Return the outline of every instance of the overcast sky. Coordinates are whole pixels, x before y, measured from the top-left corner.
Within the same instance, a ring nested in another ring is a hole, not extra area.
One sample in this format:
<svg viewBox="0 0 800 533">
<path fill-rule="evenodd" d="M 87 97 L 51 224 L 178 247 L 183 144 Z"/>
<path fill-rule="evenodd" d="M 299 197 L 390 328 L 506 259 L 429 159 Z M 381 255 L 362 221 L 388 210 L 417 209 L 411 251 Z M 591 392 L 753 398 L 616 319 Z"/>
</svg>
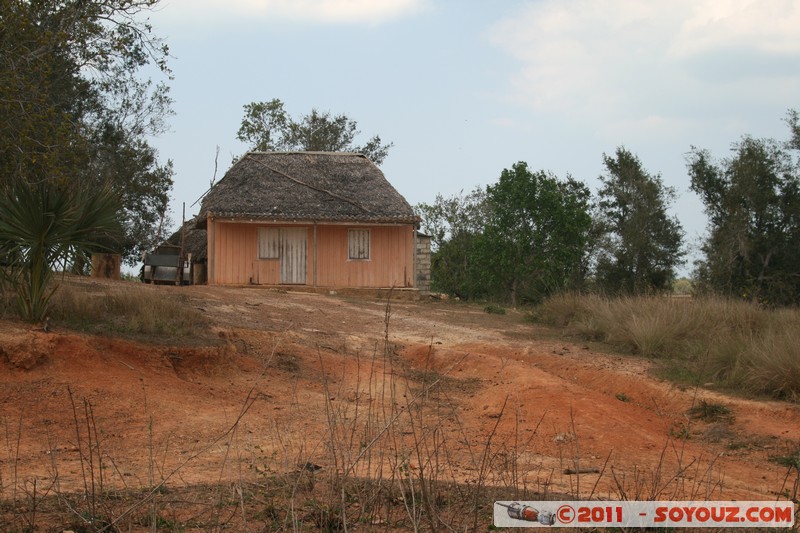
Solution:
<svg viewBox="0 0 800 533">
<path fill-rule="evenodd" d="M 345 114 L 358 122 L 363 141 L 375 134 L 395 144 L 382 168 L 388 179 L 412 205 L 496 182 L 501 171 L 517 162 L 585 181 L 595 193 L 603 170 L 602 157 L 623 145 L 638 156 L 646 169 L 677 189 L 679 197 L 672 208 L 693 247 L 706 228 L 701 203 L 689 189 L 684 157 L 693 145 L 709 149 L 716 158 L 728 157 L 731 144 L 746 135 L 788 140 L 788 129 L 783 121 L 788 108 L 800 109 L 800 0 L 528 0 L 164 0 L 150 17 L 155 33 L 168 41 L 172 55 L 174 110 L 170 132 L 153 141 L 163 159 L 172 159 L 176 168 L 173 215 L 180 222 L 182 202 L 186 202 L 188 218 L 200 209 L 191 206 L 207 188 L 213 175 L 216 146 L 220 148 L 218 180 L 246 147 L 235 138 L 247 103 L 280 98 L 293 117 L 316 109 Z"/>
</svg>

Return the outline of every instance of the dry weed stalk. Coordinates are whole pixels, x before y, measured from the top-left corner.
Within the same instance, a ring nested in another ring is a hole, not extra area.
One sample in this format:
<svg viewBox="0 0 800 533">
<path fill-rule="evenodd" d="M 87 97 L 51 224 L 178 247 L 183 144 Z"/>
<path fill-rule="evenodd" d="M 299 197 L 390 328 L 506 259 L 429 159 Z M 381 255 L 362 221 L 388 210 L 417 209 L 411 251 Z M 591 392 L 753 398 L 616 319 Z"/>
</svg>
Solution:
<svg viewBox="0 0 800 533">
<path fill-rule="evenodd" d="M 520 477 L 518 455 L 526 451 L 540 425 L 540 419 L 531 437 L 522 442 L 518 420 L 515 426 L 514 447 L 495 446 L 494 440 L 507 409 L 508 397 L 478 450 L 473 449 L 468 435 L 442 386 L 449 373 L 464 362 L 466 355 L 453 363 L 439 375 L 430 368 L 432 344 L 422 377 L 417 389 L 407 376 L 401 380 L 389 336 L 391 308 L 387 302 L 382 350 L 374 352 L 369 366 L 367 379 L 362 379 L 362 361 L 359 353 L 356 357 L 355 390 L 346 390 L 344 375 L 339 377 L 337 391 L 331 388 L 331 380 L 320 353 L 317 358 L 323 375 L 324 404 L 327 423 L 327 448 L 332 466 L 327 499 L 318 506 L 327 513 L 325 525 L 347 531 L 350 523 L 388 523 L 392 501 L 400 503 L 405 512 L 408 528 L 415 531 L 425 528 L 432 531 L 449 530 L 468 530 L 477 528 L 487 501 L 486 487 L 500 479 L 511 480 L 510 490 L 518 494 Z M 475 478 L 465 484 L 456 461 L 449 434 L 460 434 L 466 444 Z M 382 500 L 387 510 L 384 516 L 377 515 Z M 349 397 L 353 401 L 339 401 Z"/>
</svg>

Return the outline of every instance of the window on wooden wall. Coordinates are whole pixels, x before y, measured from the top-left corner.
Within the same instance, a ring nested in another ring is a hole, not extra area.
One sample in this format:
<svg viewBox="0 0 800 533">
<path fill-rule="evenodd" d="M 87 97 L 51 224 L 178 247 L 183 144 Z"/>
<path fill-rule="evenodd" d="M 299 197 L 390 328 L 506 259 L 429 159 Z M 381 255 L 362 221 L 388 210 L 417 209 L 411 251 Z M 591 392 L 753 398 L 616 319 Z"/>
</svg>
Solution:
<svg viewBox="0 0 800 533">
<path fill-rule="evenodd" d="M 269 228 L 261 227 L 258 232 L 258 255 L 259 259 L 279 259 L 280 255 L 279 244 L 280 246 L 280 234 L 278 228 Z"/>
<path fill-rule="evenodd" d="M 370 229 L 349 229 L 348 234 L 348 245 L 349 251 L 348 258 L 351 260 L 370 260 Z"/>
</svg>

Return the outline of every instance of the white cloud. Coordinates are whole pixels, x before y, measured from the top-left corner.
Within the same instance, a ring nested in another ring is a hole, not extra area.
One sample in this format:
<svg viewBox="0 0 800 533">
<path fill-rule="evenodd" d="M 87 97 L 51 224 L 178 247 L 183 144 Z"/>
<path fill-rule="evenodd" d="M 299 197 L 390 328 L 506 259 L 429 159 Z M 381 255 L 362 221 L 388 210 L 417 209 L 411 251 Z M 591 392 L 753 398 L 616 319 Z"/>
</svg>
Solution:
<svg viewBox="0 0 800 533">
<path fill-rule="evenodd" d="M 686 7 L 687 15 L 677 32 L 669 52 L 679 57 L 726 48 L 736 45 L 753 49 L 767 53 L 800 53 L 800 4 L 795 0 L 702 0 L 689 3 Z"/>
<path fill-rule="evenodd" d="M 600 134 L 617 135 L 624 129 L 634 136 L 646 128 L 659 129 L 659 134 L 669 136 L 671 130 L 690 128 L 691 120 L 698 112 L 721 106 L 724 98 L 775 100 L 800 89 L 800 5 L 796 0 L 674 0 L 668 2 L 644 2 L 636 0 L 543 0 L 529 5 L 493 25 L 487 34 L 491 42 L 521 62 L 511 81 L 511 97 L 539 112 L 559 114 L 564 119 L 596 123 Z"/>
<path fill-rule="evenodd" d="M 276 22 L 295 22 L 319 24 L 360 24 L 377 25 L 418 12 L 425 9 L 427 0 L 225 0 L 164 0 L 162 7 L 164 14 L 175 20 L 179 19 L 195 23 L 213 23 L 221 20 L 240 19 L 255 19 Z"/>
</svg>

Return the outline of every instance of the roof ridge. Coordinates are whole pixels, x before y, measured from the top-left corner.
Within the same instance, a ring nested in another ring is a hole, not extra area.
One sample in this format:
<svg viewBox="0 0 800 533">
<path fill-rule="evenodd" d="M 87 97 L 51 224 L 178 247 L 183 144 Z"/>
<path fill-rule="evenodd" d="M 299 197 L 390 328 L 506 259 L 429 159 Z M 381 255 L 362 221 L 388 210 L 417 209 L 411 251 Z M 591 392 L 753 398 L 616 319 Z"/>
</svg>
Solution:
<svg viewBox="0 0 800 533">
<path fill-rule="evenodd" d="M 356 156 L 369 159 L 365 154 L 358 152 L 330 151 L 315 151 L 293 150 L 289 150 L 285 151 L 250 151 L 245 155 L 291 155 L 298 154 L 296 155 L 305 154 L 317 155 L 336 156 Z"/>
</svg>

